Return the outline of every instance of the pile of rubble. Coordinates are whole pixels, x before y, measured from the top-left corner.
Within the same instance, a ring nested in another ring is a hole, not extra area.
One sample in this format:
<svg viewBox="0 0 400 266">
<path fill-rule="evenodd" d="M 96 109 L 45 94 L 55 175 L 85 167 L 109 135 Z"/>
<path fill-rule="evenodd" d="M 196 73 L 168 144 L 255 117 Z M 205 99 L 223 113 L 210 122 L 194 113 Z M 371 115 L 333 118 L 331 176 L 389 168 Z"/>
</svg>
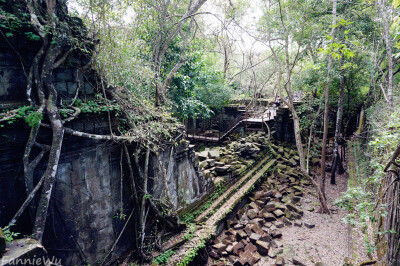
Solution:
<svg viewBox="0 0 400 266">
<path fill-rule="evenodd" d="M 233 172 L 239 172 L 244 168 L 249 165 L 257 158 L 261 151 L 267 147 L 266 142 L 267 141 L 264 133 L 258 132 L 260 133 L 254 133 L 244 138 L 240 138 L 239 140 L 230 142 L 225 142 L 223 147 L 216 147 L 211 150 L 207 149 L 204 151 L 195 153 L 200 162 L 200 166 L 207 178 L 214 178 L 220 176 L 225 176 Z"/>
<path fill-rule="evenodd" d="M 282 150 L 280 162 L 278 163 L 274 174 L 261 184 L 257 191 L 252 193 L 250 197 L 250 203 L 239 211 L 232 220 L 227 221 L 228 229 L 224 230 L 221 235 L 209 244 L 209 265 L 224 265 L 228 264 L 239 265 L 254 265 L 260 261 L 273 260 L 273 264 L 278 265 L 284 265 L 285 261 L 282 255 L 283 251 L 282 245 L 279 241 L 282 235 L 280 229 L 286 226 L 302 226 L 302 224 L 295 221 L 301 218 L 304 212 L 299 206 L 303 192 L 302 187 L 310 185 L 308 181 L 304 179 L 302 175 L 294 170 L 298 162 L 291 153 L 289 149 Z M 310 229 L 315 226 L 310 223 L 303 224 Z"/>
</svg>

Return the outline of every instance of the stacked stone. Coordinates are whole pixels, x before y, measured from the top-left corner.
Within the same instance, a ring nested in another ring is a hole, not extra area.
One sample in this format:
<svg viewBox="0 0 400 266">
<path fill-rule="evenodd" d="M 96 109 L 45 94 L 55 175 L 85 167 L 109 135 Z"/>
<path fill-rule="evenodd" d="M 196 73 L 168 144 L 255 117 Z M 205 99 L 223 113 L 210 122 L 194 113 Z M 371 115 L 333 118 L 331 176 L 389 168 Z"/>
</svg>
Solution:
<svg viewBox="0 0 400 266">
<path fill-rule="evenodd" d="M 263 183 L 261 185 L 258 190 L 252 193 L 249 198 L 250 203 L 239 211 L 232 220 L 227 221 L 228 229 L 224 230 L 219 237 L 210 243 L 210 247 L 209 256 L 211 261 L 220 261 L 210 265 L 225 265 L 225 263 L 232 264 L 236 266 L 243 265 L 253 265 L 259 261 L 262 256 L 275 260 L 275 265 L 284 265 L 285 261 L 282 255 L 283 251 L 282 244 L 278 241 L 282 236 L 280 229 L 286 226 L 290 226 L 304 214 L 303 210 L 299 207 L 301 198 L 303 195 L 302 187 L 311 185 L 301 174 L 293 170 L 298 163 L 298 157 L 288 149 L 281 148 L 279 157 L 280 158 L 273 176 Z"/>
<path fill-rule="evenodd" d="M 263 133 L 256 133 L 248 136 L 246 138 L 242 138 L 237 141 L 230 142 L 226 142 L 224 147 L 217 147 L 212 150 L 208 150 L 201 152 L 197 152 L 196 156 L 200 162 L 198 167 L 203 170 L 206 178 L 212 178 L 225 176 L 233 172 L 239 172 L 254 161 L 253 159 L 257 158 L 262 150 L 266 148 L 266 139 Z"/>
</svg>

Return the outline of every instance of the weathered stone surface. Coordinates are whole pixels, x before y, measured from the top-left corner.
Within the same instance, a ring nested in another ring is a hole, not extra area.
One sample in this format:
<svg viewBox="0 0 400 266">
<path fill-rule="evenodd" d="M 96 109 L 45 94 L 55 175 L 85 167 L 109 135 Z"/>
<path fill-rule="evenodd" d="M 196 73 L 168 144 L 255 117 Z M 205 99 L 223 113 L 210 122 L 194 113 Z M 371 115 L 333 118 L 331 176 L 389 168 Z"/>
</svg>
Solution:
<svg viewBox="0 0 400 266">
<path fill-rule="evenodd" d="M 255 246 L 251 243 L 249 243 L 249 244 L 245 246 L 244 250 L 245 252 L 249 250 L 249 251 L 254 252 L 258 251 L 257 250 L 257 247 Z"/>
<path fill-rule="evenodd" d="M 237 234 L 237 231 L 236 231 L 232 228 L 228 229 L 225 233 L 227 235 L 233 235 L 235 238 Z"/>
<path fill-rule="evenodd" d="M 272 230 L 271 229 L 270 234 L 273 238 L 278 238 L 282 237 L 282 233 L 278 230 Z"/>
<path fill-rule="evenodd" d="M 262 235 L 263 233 L 263 231 L 261 227 L 257 222 L 256 224 L 252 224 L 250 227 L 252 232 Z"/>
<path fill-rule="evenodd" d="M 208 165 L 206 166 L 209 168 L 214 167 L 216 162 L 215 159 L 208 159 L 204 162 L 207 162 Z"/>
<path fill-rule="evenodd" d="M 292 261 L 294 265 L 299 266 L 306 266 L 306 263 L 302 261 L 299 257 L 292 257 Z"/>
<path fill-rule="evenodd" d="M 278 199 L 282 198 L 282 195 L 279 191 L 275 190 L 272 195 L 273 197 Z"/>
<path fill-rule="evenodd" d="M 235 226 L 234 224 L 234 229 L 236 230 L 240 230 L 244 228 L 244 225 L 240 224 L 236 224 Z"/>
<path fill-rule="evenodd" d="M 229 255 L 228 258 L 229 262 L 233 264 L 238 258 L 237 257 L 233 255 Z"/>
<path fill-rule="evenodd" d="M 311 222 L 304 222 L 305 227 L 310 228 L 310 229 L 315 227 L 315 224 Z"/>
<path fill-rule="evenodd" d="M 208 254 L 210 254 L 208 255 L 214 259 L 218 260 L 219 259 L 219 255 L 216 251 L 212 250 L 210 250 Z"/>
<path fill-rule="evenodd" d="M 255 202 L 251 202 L 249 205 L 249 208 L 252 209 L 254 209 L 257 213 L 259 211 L 259 207 Z"/>
<path fill-rule="evenodd" d="M 215 167 L 215 171 L 220 174 L 224 174 L 226 173 L 231 169 L 231 165 L 226 165 L 224 166 L 217 166 Z"/>
<path fill-rule="evenodd" d="M 33 239 L 29 238 L 25 238 L 24 239 L 20 239 L 12 241 L 9 245 L 8 251 L 3 254 L 3 258 L 0 261 L 0 265 L 4 266 L 13 265 L 20 265 L 17 261 L 23 261 L 36 258 L 42 258 L 42 257 L 46 258 L 47 252 L 43 246 L 37 241 Z"/>
<path fill-rule="evenodd" d="M 269 255 L 268 254 L 269 244 L 266 242 L 258 240 L 257 242 L 256 240 L 255 246 L 256 246 L 258 251 L 260 255 L 265 256 Z"/>
<path fill-rule="evenodd" d="M 279 210 L 285 211 L 286 209 L 286 208 L 283 204 L 279 203 L 276 204 L 276 209 L 281 209 Z"/>
<path fill-rule="evenodd" d="M 270 202 L 265 205 L 265 209 L 268 211 L 272 211 L 276 209 L 276 204 L 274 202 Z"/>
<path fill-rule="evenodd" d="M 208 157 L 208 152 L 206 151 L 202 151 L 204 152 L 196 153 L 196 156 L 197 154 L 199 160 L 202 161 L 206 160 Z"/>
<path fill-rule="evenodd" d="M 274 215 L 278 218 L 282 217 L 284 214 L 285 213 L 281 211 L 283 210 L 278 209 L 274 211 L 273 210 Z"/>
<path fill-rule="evenodd" d="M 374 265 L 378 262 L 375 260 L 366 260 L 368 261 L 364 261 L 359 264 L 359 266 Z M 323 264 L 322 266 L 324 266 Z"/>
<path fill-rule="evenodd" d="M 258 191 L 254 193 L 254 199 L 257 200 L 263 197 L 264 192 L 262 191 Z"/>
<path fill-rule="evenodd" d="M 285 265 L 285 261 L 283 257 L 277 257 L 275 263 L 276 266 L 281 266 Z"/>
<path fill-rule="evenodd" d="M 262 236 L 256 233 L 252 233 L 249 238 L 252 243 L 254 243 L 260 239 L 261 237 Z"/>
<path fill-rule="evenodd" d="M 245 231 L 247 235 L 251 235 L 252 232 L 250 227 L 248 226 L 247 225 L 244 229 L 244 231 Z"/>
<path fill-rule="evenodd" d="M 267 212 L 265 212 L 264 211 L 263 216 L 265 220 L 265 221 L 270 222 L 274 221 L 276 220 L 275 216 L 271 213 Z"/>
<path fill-rule="evenodd" d="M 286 206 L 286 208 L 290 210 L 291 211 L 293 211 L 301 215 L 305 214 L 304 213 L 303 210 L 300 209 L 293 205 L 294 204 L 287 203 Z"/>
<path fill-rule="evenodd" d="M 218 243 L 218 244 L 213 245 L 214 250 L 215 248 L 219 253 L 223 253 L 221 252 L 226 251 L 227 245 L 226 245 L 222 243 Z"/>
<path fill-rule="evenodd" d="M 271 197 L 273 195 L 274 191 L 272 190 L 265 192 L 264 197 Z"/>
<path fill-rule="evenodd" d="M 214 159 L 216 159 L 220 157 L 220 153 L 217 151 L 208 151 L 208 157 Z"/>
<path fill-rule="evenodd" d="M 235 242 L 237 243 L 233 243 L 233 253 L 238 256 L 240 255 L 240 251 L 243 250 L 244 246 L 245 245 L 241 242 Z"/>
<path fill-rule="evenodd" d="M 276 258 L 276 253 L 275 249 L 274 249 L 270 247 L 269 251 L 268 252 L 268 256 L 273 259 Z"/>
<path fill-rule="evenodd" d="M 280 219 L 282 220 L 282 221 L 285 225 L 289 225 L 289 226 L 293 225 L 293 223 L 285 217 L 284 217 Z"/>
<path fill-rule="evenodd" d="M 257 217 L 258 213 L 255 209 L 251 209 L 247 211 L 247 216 L 251 219 L 253 219 Z"/>
<path fill-rule="evenodd" d="M 291 213 L 292 219 L 300 219 L 301 217 L 301 215 L 295 212 L 293 212 Z"/>
<path fill-rule="evenodd" d="M 284 223 L 280 221 L 277 221 L 275 224 L 276 227 L 279 228 L 283 228 L 284 227 Z"/>
<path fill-rule="evenodd" d="M 246 263 L 248 263 L 248 265 L 254 265 L 261 259 L 260 255 L 256 253 L 249 250 L 245 251 L 241 256 L 241 260 L 245 262 L 244 266 L 245 265 L 247 265 Z"/>
<path fill-rule="evenodd" d="M 294 203 L 296 203 L 300 202 L 301 198 L 296 196 L 295 195 L 292 199 L 293 204 Z"/>
<path fill-rule="evenodd" d="M 294 222 L 294 226 L 299 227 L 303 226 L 302 225 L 302 222 L 296 221 Z"/>
<path fill-rule="evenodd" d="M 242 230 L 238 230 L 240 231 L 237 231 L 237 240 L 239 240 L 239 241 L 246 238 L 248 236 L 246 232 Z"/>
<path fill-rule="evenodd" d="M 271 237 L 267 232 L 263 232 L 263 234 L 262 234 L 260 239 L 258 239 L 265 242 L 269 242 L 267 243 L 271 242 L 272 238 Z"/>
<path fill-rule="evenodd" d="M 226 252 L 231 253 L 232 253 L 233 249 L 233 245 L 228 245 L 226 249 Z"/>
</svg>

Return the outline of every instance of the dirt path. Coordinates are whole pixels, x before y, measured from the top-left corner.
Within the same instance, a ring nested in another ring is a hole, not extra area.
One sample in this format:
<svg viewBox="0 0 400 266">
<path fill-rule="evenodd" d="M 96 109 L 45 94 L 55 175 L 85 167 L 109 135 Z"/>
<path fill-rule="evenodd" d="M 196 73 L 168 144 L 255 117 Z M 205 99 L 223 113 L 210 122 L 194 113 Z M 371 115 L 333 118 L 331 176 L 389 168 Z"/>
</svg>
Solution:
<svg viewBox="0 0 400 266">
<path fill-rule="evenodd" d="M 334 205 L 334 201 L 338 198 L 346 191 L 348 182 L 347 170 L 345 174 L 336 176 L 337 185 L 331 185 L 328 179 L 326 185 L 326 194 L 328 201 L 328 205 L 331 211 L 331 215 L 319 214 L 315 212 L 319 207 L 319 202 L 317 198 L 307 193 L 301 200 L 301 207 L 304 211 L 304 216 L 296 222 L 302 223 L 302 227 L 294 226 L 286 227 L 282 229 L 282 235 L 281 243 L 283 246 L 283 256 L 287 265 L 293 265 L 292 257 L 297 257 L 306 265 L 315 265 L 315 263 L 321 262 L 327 266 L 334 266 L 343 265 L 345 258 L 351 258 L 358 263 L 369 259 L 366 255 L 365 248 L 362 235 L 357 228 L 352 227 L 341 220 L 346 216 L 346 212 Z M 272 265 L 272 260 L 259 261 L 258 265 Z M 310 222 L 316 225 L 310 229 L 304 226 L 304 222 Z M 350 150 L 348 159 L 354 161 L 354 156 L 352 156 Z M 316 209 L 313 211 L 309 210 Z"/>
<path fill-rule="evenodd" d="M 273 159 L 266 164 L 261 170 L 243 185 L 241 187 L 238 191 L 231 196 L 229 200 L 224 203 L 211 217 L 207 219 L 201 229 L 197 230 L 195 233 L 195 237 L 190 240 L 179 249 L 171 258 L 168 263 L 168 265 L 175 265 L 179 264 L 190 251 L 193 250 L 201 243 L 210 236 L 215 233 L 215 227 L 218 221 L 219 221 L 225 216 L 227 212 L 235 206 L 241 199 L 253 186 L 259 179 L 277 160 Z"/>
</svg>

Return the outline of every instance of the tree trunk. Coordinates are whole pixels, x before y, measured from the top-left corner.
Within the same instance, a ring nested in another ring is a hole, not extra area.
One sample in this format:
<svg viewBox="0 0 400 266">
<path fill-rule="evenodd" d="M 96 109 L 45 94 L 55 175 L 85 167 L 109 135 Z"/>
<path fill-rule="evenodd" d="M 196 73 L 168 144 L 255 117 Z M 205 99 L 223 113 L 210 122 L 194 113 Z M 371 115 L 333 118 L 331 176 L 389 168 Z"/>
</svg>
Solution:
<svg viewBox="0 0 400 266">
<path fill-rule="evenodd" d="M 57 171 L 62 146 L 64 131 L 58 109 L 54 104 L 55 100 L 54 98 L 50 96 L 47 104 L 47 108 L 48 116 L 51 122 L 53 131 L 52 143 L 50 152 L 49 159 L 46 170 L 44 174 L 45 179 L 43 184 L 42 193 L 37 210 L 36 214 L 36 218 L 33 231 L 35 235 L 34 238 L 40 242 L 42 241 L 47 215 L 48 208 Z"/>
<path fill-rule="evenodd" d="M 191 0 L 185 13 L 179 21 L 173 24 L 169 30 L 166 30 L 167 24 L 167 20 L 172 17 L 168 10 L 171 1 L 160 1 L 158 5 L 153 5 L 159 13 L 158 20 L 158 29 L 152 57 L 153 63 L 155 86 L 155 105 L 157 106 L 164 105 L 166 101 L 166 91 L 168 88 L 169 82 L 182 65 L 182 57 L 179 61 L 167 76 L 166 84 L 161 83 L 163 74 L 161 70 L 166 53 L 171 44 L 181 31 L 186 21 L 192 18 L 195 14 L 207 0 L 199 0 L 194 3 Z M 184 55 L 187 45 L 186 41 L 189 36 L 192 22 L 191 22 L 183 39 L 184 39 L 184 47 L 182 53 Z"/>
<path fill-rule="evenodd" d="M 388 61 L 388 80 L 387 97 L 390 105 L 393 105 L 393 69 L 392 48 L 392 43 L 390 33 L 389 19 L 388 12 L 389 7 L 386 2 L 385 0 L 379 0 L 379 4 L 384 26 L 384 35 L 386 46 L 387 55 Z"/>
<path fill-rule="evenodd" d="M 146 209 L 145 207 L 146 199 L 148 196 L 147 192 L 148 176 L 148 170 L 149 162 L 150 148 L 147 148 L 145 160 L 145 163 L 143 177 L 144 178 L 143 183 L 143 192 L 141 204 L 140 228 L 140 253 L 143 257 L 143 249 L 145 236 L 146 218 Z"/>
<path fill-rule="evenodd" d="M 331 179 L 331 184 L 335 184 L 336 182 L 335 177 L 336 169 L 338 164 L 341 159 L 339 155 L 339 137 L 341 133 L 341 128 L 343 112 L 344 89 L 345 85 L 345 69 L 342 69 L 344 62 L 344 57 L 342 56 L 340 60 L 340 69 L 341 67 L 340 76 L 340 89 L 338 103 L 337 115 L 335 132 L 334 147 L 334 159 L 332 168 Z"/>
<path fill-rule="evenodd" d="M 333 63 L 332 55 L 329 55 L 328 64 L 327 76 L 327 80 L 325 88 L 325 102 L 324 117 L 323 134 L 323 138 L 321 156 L 321 175 L 319 185 L 322 193 L 326 200 L 325 192 L 326 164 L 326 149 L 328 133 L 329 113 L 329 106 L 330 88 L 332 63 Z M 336 14 L 337 0 L 333 0 L 332 19 L 331 43 L 335 42 L 334 41 L 335 34 L 336 18 Z M 321 205 L 320 212 L 323 213 L 329 213 L 328 207 Z"/>
</svg>

